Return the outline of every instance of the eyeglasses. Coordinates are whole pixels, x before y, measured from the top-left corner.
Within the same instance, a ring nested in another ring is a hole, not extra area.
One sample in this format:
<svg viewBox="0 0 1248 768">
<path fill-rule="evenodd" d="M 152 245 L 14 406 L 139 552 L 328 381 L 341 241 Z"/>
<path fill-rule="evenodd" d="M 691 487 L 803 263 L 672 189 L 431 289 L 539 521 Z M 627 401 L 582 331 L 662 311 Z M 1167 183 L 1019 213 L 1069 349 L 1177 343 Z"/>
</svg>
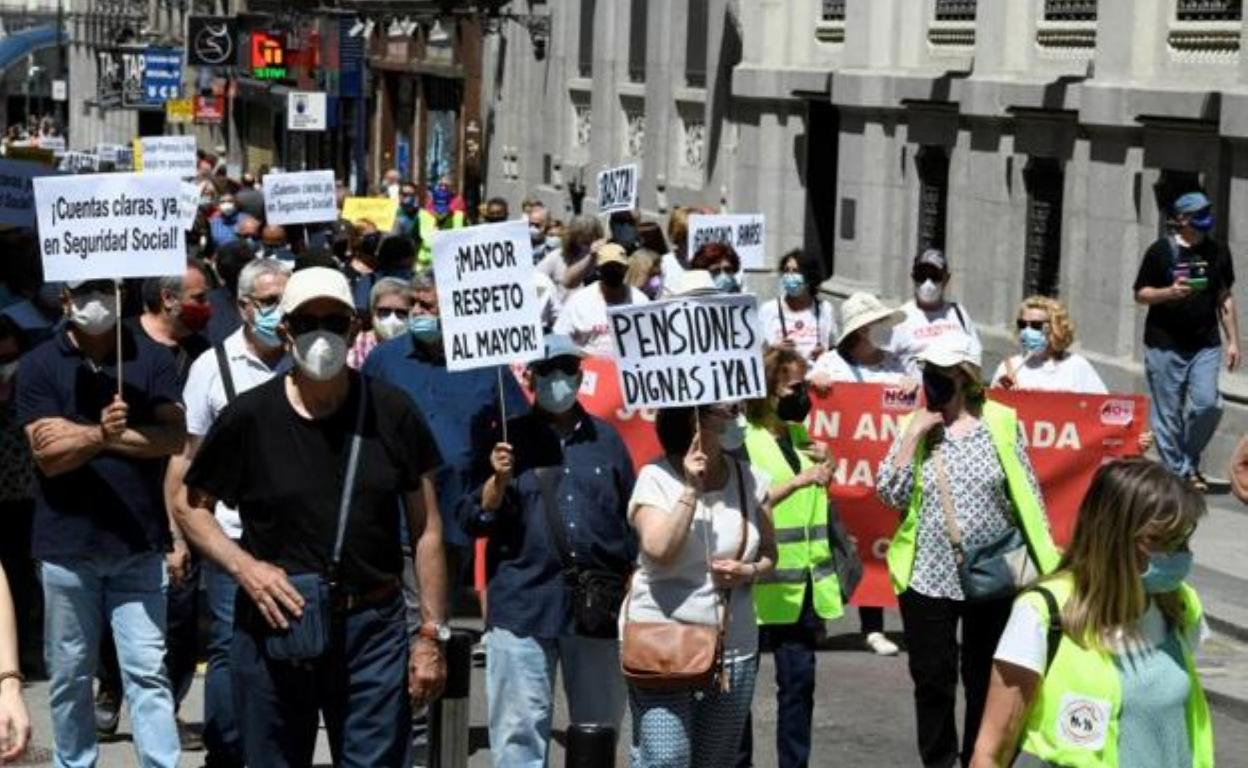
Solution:
<svg viewBox="0 0 1248 768">
<path fill-rule="evenodd" d="M 285 324 L 292 335 L 298 336 L 318 330 L 324 330 L 339 336 L 345 336 L 350 329 L 353 317 L 343 314 L 333 314 L 324 316 L 306 315 L 290 315 L 285 318 Z"/>
<path fill-rule="evenodd" d="M 403 320 L 407 320 L 410 313 L 408 309 L 381 307 L 376 309 L 375 313 L 379 319 L 385 319 L 392 316 Z"/>
<path fill-rule="evenodd" d="M 713 278 L 717 277 L 722 274 L 726 274 L 734 276 L 738 273 L 739 269 L 734 268 L 729 265 L 720 265 L 710 267 L 706 270 L 710 275 Z"/>
<path fill-rule="evenodd" d="M 536 376 L 545 377 L 557 371 L 570 376 L 575 376 L 580 370 L 580 360 L 573 356 L 563 356 L 548 360 L 539 361 L 532 364 L 532 371 Z"/>
<path fill-rule="evenodd" d="M 263 309 L 269 309 L 277 306 L 280 302 L 281 298 L 281 293 L 263 297 L 252 295 L 246 298 L 257 307 Z"/>
<path fill-rule="evenodd" d="M 1021 331 L 1026 328 L 1030 328 L 1034 330 L 1043 331 L 1048 322 L 1047 320 L 1041 321 L 1018 319 L 1016 322 L 1017 329 Z"/>
</svg>

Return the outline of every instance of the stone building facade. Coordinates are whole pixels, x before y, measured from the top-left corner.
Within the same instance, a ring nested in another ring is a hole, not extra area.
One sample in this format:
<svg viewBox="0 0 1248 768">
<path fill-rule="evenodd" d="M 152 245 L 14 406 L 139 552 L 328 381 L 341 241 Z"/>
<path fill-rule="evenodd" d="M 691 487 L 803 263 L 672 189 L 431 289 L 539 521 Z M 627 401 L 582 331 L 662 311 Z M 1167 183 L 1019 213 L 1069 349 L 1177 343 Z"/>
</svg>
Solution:
<svg viewBox="0 0 1248 768">
<path fill-rule="evenodd" d="M 1195 186 L 1214 200 L 1218 236 L 1238 255 L 1248 251 L 1248 56 L 1241 0 L 694 0 L 672 3 L 637 0 L 555 0 L 530 6 L 550 16 L 550 47 L 540 59 L 527 36 L 507 27 L 486 46 L 488 191 L 514 201 L 533 192 L 567 216 L 569 184 L 583 179 L 590 189 L 585 208 L 593 211 L 593 174 L 623 160 L 641 164 L 643 214 L 663 220 L 675 205 L 693 203 L 766 214 L 769 254 L 800 245 L 822 254 L 830 276 L 823 289 L 838 297 L 865 288 L 895 302 L 908 297 L 910 260 L 925 245 L 942 245 L 951 259 L 954 298 L 968 306 L 985 340 L 988 370 L 1013 346 L 1014 309 L 1024 295 L 1039 292 L 1060 296 L 1077 322 L 1078 348 L 1095 363 L 1112 390 L 1144 391 L 1141 342 L 1145 310 L 1133 301 L 1132 285 L 1143 251 L 1163 231 L 1162 205 Z M 1227 411 L 1205 464 L 1213 475 L 1222 475 L 1229 449 L 1248 426 L 1248 377 L 1242 372 L 1221 377 Z M 1235 289 L 1241 314 L 1248 313 L 1248 266 Z"/>
</svg>

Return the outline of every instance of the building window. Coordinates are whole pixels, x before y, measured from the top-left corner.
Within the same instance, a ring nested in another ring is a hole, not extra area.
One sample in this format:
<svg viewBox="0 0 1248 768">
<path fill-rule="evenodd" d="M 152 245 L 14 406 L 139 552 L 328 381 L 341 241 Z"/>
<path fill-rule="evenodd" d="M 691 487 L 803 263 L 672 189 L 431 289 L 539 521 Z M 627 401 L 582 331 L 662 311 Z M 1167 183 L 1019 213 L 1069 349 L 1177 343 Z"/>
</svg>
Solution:
<svg viewBox="0 0 1248 768">
<path fill-rule="evenodd" d="M 632 82 L 644 82 L 646 66 L 648 0 L 632 0 L 631 5 L 628 60 L 628 79 Z"/>
<path fill-rule="evenodd" d="M 644 111 L 625 108 L 624 112 L 625 120 L 625 128 L 622 148 L 624 157 L 631 158 L 640 158 L 644 155 L 645 143 L 645 116 Z"/>
<path fill-rule="evenodd" d="M 574 101 L 573 108 L 573 118 L 574 122 L 573 129 L 574 146 L 580 149 L 587 149 L 591 143 L 592 135 L 592 113 L 590 104 L 587 100 L 578 103 Z"/>
<path fill-rule="evenodd" d="M 1177 7 L 1177 17 L 1179 21 L 1240 21 L 1242 17 L 1242 0 L 1178 0 Z"/>
<path fill-rule="evenodd" d="M 918 252 L 933 248 L 943 250 L 945 246 L 946 220 L 948 195 L 949 156 L 946 147 L 924 145 L 916 155 L 916 164 L 920 186 L 917 237 Z"/>
<path fill-rule="evenodd" d="M 936 0 L 935 17 L 937 21 L 974 21 L 976 16 L 976 0 Z"/>
<path fill-rule="evenodd" d="M 583 78 L 591 78 L 593 72 L 594 22 L 596 7 L 596 0 L 581 0 L 580 7 L 580 32 L 578 54 L 578 75 Z"/>
<path fill-rule="evenodd" d="M 685 79 L 687 87 L 698 88 L 705 88 L 707 80 L 708 37 L 709 15 L 708 0 L 690 0 L 687 21 Z"/>
<path fill-rule="evenodd" d="M 822 0 L 822 7 L 821 20 L 825 22 L 844 22 L 846 13 L 846 0 Z"/>
<path fill-rule="evenodd" d="M 700 174 L 705 168 L 705 124 L 701 117 L 689 115 L 682 118 L 681 125 L 681 165 L 684 169 Z"/>
<path fill-rule="evenodd" d="M 1062 228 L 1064 173 L 1061 162 L 1051 158 L 1032 158 L 1024 170 L 1024 180 L 1028 196 L 1023 296 L 1038 295 L 1057 296 L 1059 287 Z"/>
<path fill-rule="evenodd" d="M 1044 17 L 1045 21 L 1062 22 L 1094 22 L 1097 18 L 1097 0 L 1046 0 L 1045 4 Z"/>
</svg>

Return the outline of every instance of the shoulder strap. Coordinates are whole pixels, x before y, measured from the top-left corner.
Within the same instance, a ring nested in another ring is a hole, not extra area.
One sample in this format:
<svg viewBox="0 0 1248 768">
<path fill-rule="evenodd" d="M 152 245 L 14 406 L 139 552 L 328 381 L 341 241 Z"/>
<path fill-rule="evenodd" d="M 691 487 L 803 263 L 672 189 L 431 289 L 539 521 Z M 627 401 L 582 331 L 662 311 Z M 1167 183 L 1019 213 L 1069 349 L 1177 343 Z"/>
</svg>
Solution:
<svg viewBox="0 0 1248 768">
<path fill-rule="evenodd" d="M 557 551 L 564 569 L 569 570 L 574 568 L 568 543 L 559 520 L 555 502 L 556 486 L 558 471 L 556 467 L 541 467 L 534 470 L 539 486 L 542 497 L 543 516 L 546 522 L 548 531 Z"/>
<path fill-rule="evenodd" d="M 951 304 L 958 318 L 960 324 L 964 332 L 970 333 L 969 332 L 965 318 L 959 304 L 956 302 L 952 302 Z"/>
<path fill-rule="evenodd" d="M 223 386 L 226 396 L 227 404 L 232 403 L 236 396 L 236 391 L 227 355 L 225 351 L 223 343 L 218 343 L 214 345 L 214 350 Z"/>
<path fill-rule="evenodd" d="M 964 555 L 962 543 L 962 534 L 957 522 L 945 463 L 943 459 L 943 444 L 939 443 L 932 448 L 931 453 L 934 463 L 938 488 L 943 512 L 945 527 L 954 553 L 955 561 L 960 565 L 964 559 Z"/>
<path fill-rule="evenodd" d="M 1049 623 L 1047 637 L 1047 651 L 1045 669 L 1046 674 L 1054 659 L 1064 634 L 1060 609 L 1052 592 L 1041 584 L 1032 589 L 1043 598 L 1049 614 Z"/>
<path fill-rule="evenodd" d="M 856 382 L 861 383 L 865 381 L 861 371 L 861 367 L 856 363 L 850 362 L 847 360 L 846 362 Z"/>
<path fill-rule="evenodd" d="M 783 301 L 782 297 L 777 297 L 776 301 L 778 309 L 778 318 L 780 322 L 782 331 L 782 341 L 787 337 L 787 324 L 785 320 Z"/>
<path fill-rule="evenodd" d="M 748 535 L 748 515 L 747 498 L 744 486 L 744 474 L 741 468 L 741 462 L 734 460 L 733 463 L 737 481 L 738 488 L 739 504 L 741 515 L 741 534 L 740 541 L 736 555 L 734 559 L 739 561 L 744 555 L 746 547 Z"/>
<path fill-rule="evenodd" d="M 331 561 L 331 581 L 337 582 L 337 572 L 340 561 L 359 461 L 359 455 L 368 394 L 367 379 L 360 375 L 357 379 L 360 391 L 358 399 L 357 414 L 348 455 L 348 459 L 340 501 L 336 536 Z"/>
</svg>

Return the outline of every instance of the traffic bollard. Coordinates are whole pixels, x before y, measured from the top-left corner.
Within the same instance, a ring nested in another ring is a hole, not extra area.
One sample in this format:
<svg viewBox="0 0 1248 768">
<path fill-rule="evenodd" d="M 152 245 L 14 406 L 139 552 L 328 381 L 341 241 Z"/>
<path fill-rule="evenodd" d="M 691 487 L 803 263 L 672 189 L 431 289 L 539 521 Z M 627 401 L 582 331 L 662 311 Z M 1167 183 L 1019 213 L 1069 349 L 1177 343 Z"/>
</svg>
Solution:
<svg viewBox="0 0 1248 768">
<path fill-rule="evenodd" d="M 592 723 L 569 724 L 566 734 L 567 740 L 565 768 L 603 768 L 615 765 L 616 732 L 614 728 L 608 725 Z"/>
<path fill-rule="evenodd" d="M 469 754 L 470 697 L 472 666 L 471 653 L 474 638 L 470 633 L 456 629 L 446 644 L 447 678 L 443 696 L 431 706 L 430 722 L 429 768 L 467 768 Z"/>
</svg>

